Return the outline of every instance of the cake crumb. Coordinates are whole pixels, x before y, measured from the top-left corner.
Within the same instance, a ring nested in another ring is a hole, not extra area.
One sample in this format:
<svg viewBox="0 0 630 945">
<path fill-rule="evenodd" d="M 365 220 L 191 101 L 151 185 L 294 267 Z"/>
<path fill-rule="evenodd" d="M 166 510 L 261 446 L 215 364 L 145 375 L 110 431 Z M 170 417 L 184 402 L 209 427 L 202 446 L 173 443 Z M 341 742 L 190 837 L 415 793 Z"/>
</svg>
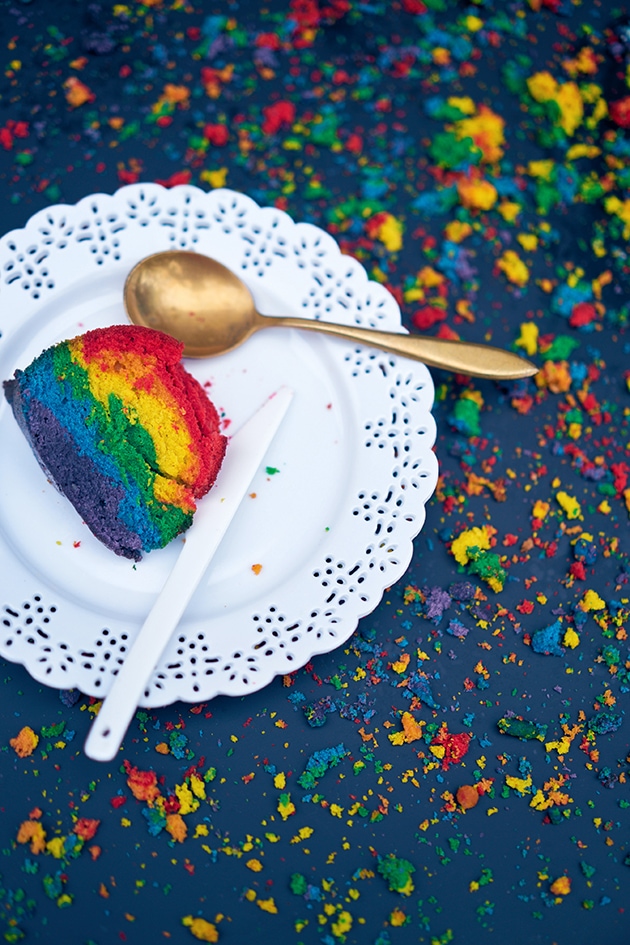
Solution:
<svg viewBox="0 0 630 945">
<path fill-rule="evenodd" d="M 39 743 L 39 736 L 28 726 L 24 726 L 15 738 L 10 739 L 9 743 L 19 757 L 24 758 L 31 755 Z"/>
</svg>

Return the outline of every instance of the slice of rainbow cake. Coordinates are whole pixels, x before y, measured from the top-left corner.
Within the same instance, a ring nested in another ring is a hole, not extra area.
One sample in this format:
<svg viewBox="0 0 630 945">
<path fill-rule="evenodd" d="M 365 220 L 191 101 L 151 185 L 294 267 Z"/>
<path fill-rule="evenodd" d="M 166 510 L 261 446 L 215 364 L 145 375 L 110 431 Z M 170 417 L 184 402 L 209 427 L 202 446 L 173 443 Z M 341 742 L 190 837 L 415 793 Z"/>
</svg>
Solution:
<svg viewBox="0 0 630 945">
<path fill-rule="evenodd" d="M 117 554 L 139 561 L 143 552 L 162 547 L 190 526 L 198 499 L 210 489 L 221 466 L 227 442 L 220 429 L 218 413 L 201 386 L 181 364 L 182 344 L 165 334 L 143 327 L 119 325 L 89 332 L 46 349 L 24 370 L 16 370 L 14 378 L 4 383 L 5 393 L 17 420 L 46 475 L 70 502 L 96 537 Z"/>
</svg>

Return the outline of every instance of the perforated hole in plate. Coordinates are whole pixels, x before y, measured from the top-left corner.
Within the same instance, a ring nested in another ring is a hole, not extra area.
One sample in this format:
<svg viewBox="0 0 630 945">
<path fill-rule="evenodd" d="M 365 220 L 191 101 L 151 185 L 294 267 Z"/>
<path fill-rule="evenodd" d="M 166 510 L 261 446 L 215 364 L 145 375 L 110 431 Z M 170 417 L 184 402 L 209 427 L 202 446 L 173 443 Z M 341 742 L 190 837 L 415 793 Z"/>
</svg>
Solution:
<svg viewBox="0 0 630 945">
<path fill-rule="evenodd" d="M 48 604 L 43 601 L 42 595 L 36 594 L 29 599 L 16 604 L 5 604 L 2 608 L 0 618 L 4 646 L 9 648 L 20 642 L 32 646 L 37 646 L 50 639 L 49 625 L 57 612 L 57 606 L 53 604 Z"/>
</svg>

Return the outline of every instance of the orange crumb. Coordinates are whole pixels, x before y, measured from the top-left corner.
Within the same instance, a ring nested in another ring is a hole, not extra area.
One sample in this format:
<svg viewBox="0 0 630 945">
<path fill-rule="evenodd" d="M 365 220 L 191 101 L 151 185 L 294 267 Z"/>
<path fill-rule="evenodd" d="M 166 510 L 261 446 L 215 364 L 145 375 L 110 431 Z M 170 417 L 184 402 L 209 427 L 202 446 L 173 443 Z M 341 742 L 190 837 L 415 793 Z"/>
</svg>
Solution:
<svg viewBox="0 0 630 945">
<path fill-rule="evenodd" d="M 40 737 L 28 726 L 24 726 L 15 738 L 11 739 L 9 743 L 19 757 L 23 758 L 30 756 L 37 746 Z"/>
<path fill-rule="evenodd" d="M 479 798 L 479 794 L 476 788 L 471 785 L 462 785 L 457 791 L 456 798 L 459 805 L 465 810 L 472 809 L 478 802 Z"/>
</svg>

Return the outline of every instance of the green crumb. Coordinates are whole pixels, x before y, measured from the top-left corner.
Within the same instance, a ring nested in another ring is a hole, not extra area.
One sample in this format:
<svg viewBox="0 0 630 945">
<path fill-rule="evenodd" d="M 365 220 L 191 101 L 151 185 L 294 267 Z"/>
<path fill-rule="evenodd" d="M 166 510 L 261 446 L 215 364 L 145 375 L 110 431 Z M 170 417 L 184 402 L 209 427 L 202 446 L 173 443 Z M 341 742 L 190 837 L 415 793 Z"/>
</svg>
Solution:
<svg viewBox="0 0 630 945">
<path fill-rule="evenodd" d="M 472 555 L 473 548 L 471 551 L 471 560 L 467 568 L 471 574 L 476 575 L 486 582 L 491 588 L 497 592 L 502 590 L 507 576 L 505 569 L 501 565 L 499 556 L 495 553 L 481 550 Z"/>
<path fill-rule="evenodd" d="M 377 869 L 378 871 L 388 884 L 390 891 L 397 892 L 408 897 L 414 890 L 414 885 L 411 877 L 416 868 L 406 859 L 396 857 L 393 853 L 386 856 L 379 858 Z"/>
<path fill-rule="evenodd" d="M 66 725 L 66 721 L 61 721 L 61 722 L 47 726 L 42 727 L 41 733 L 44 738 L 56 738 L 60 736 L 63 732 Z"/>
<path fill-rule="evenodd" d="M 469 398 L 462 398 L 455 403 L 453 414 L 450 419 L 451 424 L 460 432 L 468 436 L 481 436 L 481 428 L 479 423 L 480 407 L 477 402 Z"/>
<path fill-rule="evenodd" d="M 544 742 L 548 726 L 545 724 L 531 722 L 516 718 L 502 718 L 497 721 L 497 726 L 502 734 L 509 735 L 524 740 L 537 739 Z"/>
<path fill-rule="evenodd" d="M 293 893 L 297 895 L 304 895 L 307 889 L 307 881 L 303 874 L 297 873 L 293 873 L 290 878 L 290 888 Z"/>
<path fill-rule="evenodd" d="M 541 360 L 545 361 L 549 360 L 554 361 L 559 361 L 568 360 L 571 355 L 576 349 L 580 347 L 580 342 L 571 336 L 562 335 L 558 335 L 544 352 L 541 352 Z"/>
</svg>

